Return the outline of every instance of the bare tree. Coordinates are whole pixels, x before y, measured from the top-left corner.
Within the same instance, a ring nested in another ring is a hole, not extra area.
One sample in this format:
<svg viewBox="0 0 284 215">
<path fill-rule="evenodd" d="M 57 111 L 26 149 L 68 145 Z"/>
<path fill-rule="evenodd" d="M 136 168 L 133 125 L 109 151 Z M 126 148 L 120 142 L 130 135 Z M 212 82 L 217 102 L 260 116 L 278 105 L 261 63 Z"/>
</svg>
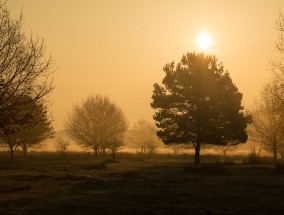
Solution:
<svg viewBox="0 0 284 215">
<path fill-rule="evenodd" d="M 249 146 L 251 154 L 251 156 L 256 157 L 260 157 L 261 152 L 263 148 L 263 146 L 257 142 L 256 141 L 252 141 L 248 140 L 247 142 Z"/>
<path fill-rule="evenodd" d="M 284 53 L 284 17 L 283 13 L 280 12 L 278 19 L 276 22 L 276 29 L 278 32 L 278 39 L 276 43 L 276 47 L 277 49 L 280 53 Z"/>
<path fill-rule="evenodd" d="M 275 91 L 275 97 L 276 95 L 282 108 L 283 113 L 284 111 L 284 64 L 283 60 L 284 56 L 284 17 L 283 13 L 280 12 L 278 20 L 276 22 L 276 29 L 278 33 L 278 39 L 275 44 L 278 55 L 279 54 L 276 59 L 275 59 L 270 62 L 273 75 L 273 79 L 275 87 L 277 87 L 277 91 Z"/>
<path fill-rule="evenodd" d="M 252 156 L 254 158 L 260 157 L 261 152 L 263 149 L 263 145 L 258 141 L 254 139 L 253 134 L 254 131 L 252 131 L 256 128 L 252 128 L 252 127 L 251 123 L 248 127 L 247 132 L 248 130 L 249 137 L 247 143 L 249 147 L 250 151 L 250 156 Z"/>
<path fill-rule="evenodd" d="M 109 98 L 98 95 L 95 96 L 91 95 L 87 99 L 82 101 L 81 104 L 74 105 L 72 112 L 68 114 L 67 120 L 65 122 L 65 126 L 67 135 L 72 139 L 76 141 L 81 147 L 88 149 L 93 149 L 95 153 L 96 157 L 100 148 L 109 148 L 108 144 L 116 141 L 123 137 L 124 132 L 127 130 L 128 124 L 124 113 L 115 103 L 111 102 Z"/>
<path fill-rule="evenodd" d="M 11 18 L 4 1 L 0 0 L 0 128 L 10 122 L 10 120 L 16 112 L 20 112 L 25 109 L 29 109 L 31 104 L 29 102 L 18 99 L 25 96 L 32 97 L 34 101 L 42 101 L 52 92 L 53 88 L 54 62 L 51 57 L 45 58 L 45 48 L 43 40 L 37 37 L 29 36 L 29 37 L 25 35 L 22 29 L 23 21 L 23 16 L 21 15 L 18 19 L 14 20 Z"/>
<path fill-rule="evenodd" d="M 55 139 L 56 143 L 56 148 L 59 153 L 63 156 L 67 151 L 70 145 L 69 140 L 67 139 L 65 139 L 59 136 L 58 135 Z"/>
<path fill-rule="evenodd" d="M 151 154 L 155 153 L 156 150 L 159 145 L 161 145 L 161 141 L 158 138 L 156 134 L 156 129 L 154 125 L 147 121 L 142 119 L 139 119 L 133 126 L 129 131 L 128 140 L 130 143 L 130 145 L 134 145 L 135 147 L 139 148 L 142 154 L 144 154 L 147 152 Z"/>
<path fill-rule="evenodd" d="M 284 144 L 284 119 L 281 105 L 278 98 L 278 93 L 279 88 L 272 82 L 265 86 L 260 95 L 260 97 L 255 103 L 255 104 L 251 110 L 253 121 L 251 125 L 250 132 L 251 139 L 254 141 L 260 142 L 265 148 L 273 153 L 274 160 L 277 161 L 277 155 L 278 151 Z"/>
<path fill-rule="evenodd" d="M 109 140 L 107 144 L 107 148 L 109 148 L 111 150 L 113 162 L 114 161 L 116 160 L 116 153 L 123 145 L 123 138 L 121 137 L 119 138 L 114 138 Z"/>
</svg>

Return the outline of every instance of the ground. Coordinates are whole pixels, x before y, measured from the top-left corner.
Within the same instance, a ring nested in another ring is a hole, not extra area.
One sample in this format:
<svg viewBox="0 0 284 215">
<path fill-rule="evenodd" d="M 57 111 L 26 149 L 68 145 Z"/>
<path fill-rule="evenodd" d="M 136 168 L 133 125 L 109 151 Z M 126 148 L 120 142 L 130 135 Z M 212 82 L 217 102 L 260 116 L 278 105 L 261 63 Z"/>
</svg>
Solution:
<svg viewBox="0 0 284 215">
<path fill-rule="evenodd" d="M 13 163 L 0 160 L 0 214 L 4 215 L 9 214 L 92 214 L 211 214 L 243 214 L 254 214 L 258 215 L 265 214 L 284 214 L 283 200 L 284 196 L 284 175 L 273 173 L 274 165 L 262 165 L 234 164 L 230 162 L 226 164 L 207 164 L 200 168 L 191 165 L 192 161 L 186 156 L 156 156 L 118 155 L 117 162 L 102 161 L 106 159 L 95 159 L 91 156 L 69 157 L 62 157 L 54 155 L 49 157 L 35 156 L 25 160 L 17 160 Z"/>
</svg>

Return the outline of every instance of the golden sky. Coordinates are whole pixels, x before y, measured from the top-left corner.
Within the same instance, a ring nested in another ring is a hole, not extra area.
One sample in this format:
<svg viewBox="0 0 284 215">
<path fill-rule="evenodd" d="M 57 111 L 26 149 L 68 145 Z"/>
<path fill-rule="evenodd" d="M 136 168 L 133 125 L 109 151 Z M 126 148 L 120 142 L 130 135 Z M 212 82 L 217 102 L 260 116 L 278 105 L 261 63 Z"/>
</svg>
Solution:
<svg viewBox="0 0 284 215">
<path fill-rule="evenodd" d="M 207 53 L 215 54 L 229 72 L 235 84 L 244 95 L 243 103 L 247 108 L 251 103 L 252 99 L 257 96 L 262 86 L 270 78 L 269 61 L 275 53 L 274 44 L 277 38 L 275 23 L 281 10 L 284 11 L 284 0 L 278 0 L 115 0 L 7 0 L 7 5 L 13 17 L 18 17 L 22 9 L 24 17 L 24 29 L 27 34 L 31 32 L 35 35 L 44 38 L 47 49 L 47 57 L 50 52 L 56 61 L 58 69 L 55 74 L 55 89 L 51 97 L 55 130 L 63 129 L 63 121 L 73 105 L 89 95 L 98 93 L 108 96 L 124 110 L 130 122 L 133 123 L 139 119 L 152 120 L 153 111 L 150 106 L 153 84 L 161 81 L 164 76 L 162 67 L 173 60 L 177 63 L 186 52 L 200 51 L 197 45 L 197 36 L 205 30 L 212 38 L 212 44 Z"/>
</svg>

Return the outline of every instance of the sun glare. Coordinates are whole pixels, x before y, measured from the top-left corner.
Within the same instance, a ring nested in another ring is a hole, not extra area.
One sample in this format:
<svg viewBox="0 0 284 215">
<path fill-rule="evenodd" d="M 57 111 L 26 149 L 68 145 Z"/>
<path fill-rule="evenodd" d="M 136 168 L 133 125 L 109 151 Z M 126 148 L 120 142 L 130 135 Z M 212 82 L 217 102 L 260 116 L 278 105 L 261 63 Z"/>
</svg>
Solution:
<svg viewBox="0 0 284 215">
<path fill-rule="evenodd" d="M 211 38 L 207 32 L 204 32 L 200 34 L 197 41 L 200 48 L 204 51 L 209 48 L 212 43 L 212 39 Z"/>
</svg>

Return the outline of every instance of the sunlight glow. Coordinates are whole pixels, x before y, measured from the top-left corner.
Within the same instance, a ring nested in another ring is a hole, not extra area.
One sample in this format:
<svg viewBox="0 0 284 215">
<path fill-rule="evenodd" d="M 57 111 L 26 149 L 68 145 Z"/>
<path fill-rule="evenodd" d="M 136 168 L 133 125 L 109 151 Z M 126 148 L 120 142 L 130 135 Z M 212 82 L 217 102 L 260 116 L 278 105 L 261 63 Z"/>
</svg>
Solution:
<svg viewBox="0 0 284 215">
<path fill-rule="evenodd" d="M 209 48 L 212 43 L 212 39 L 211 38 L 207 32 L 204 32 L 200 34 L 197 41 L 199 46 L 203 51 Z"/>
</svg>

